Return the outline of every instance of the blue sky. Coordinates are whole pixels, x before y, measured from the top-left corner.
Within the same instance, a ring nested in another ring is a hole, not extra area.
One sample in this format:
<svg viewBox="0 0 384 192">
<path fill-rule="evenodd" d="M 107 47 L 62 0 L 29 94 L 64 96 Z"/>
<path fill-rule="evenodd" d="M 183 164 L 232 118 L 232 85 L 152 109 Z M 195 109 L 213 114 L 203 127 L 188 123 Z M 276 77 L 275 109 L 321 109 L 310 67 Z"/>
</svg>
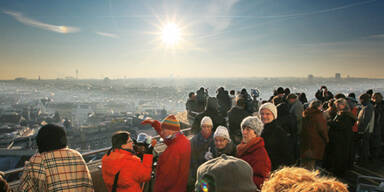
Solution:
<svg viewBox="0 0 384 192">
<path fill-rule="evenodd" d="M 357 1 L 353 0 L 244 0 L 149 1 L 101 0 L 84 1 L 73 0 L 20 1 L 2 0 L 0 4 L 0 79 L 12 79 L 16 77 L 38 78 L 39 74 L 43 78 L 61 78 L 74 75 L 77 68 L 80 78 L 90 78 L 180 77 L 304 77 L 310 74 L 327 77 L 339 71 L 343 75 L 384 78 L 384 74 L 378 69 L 383 69 L 384 48 L 384 0 Z M 175 23 L 180 27 L 182 40 L 175 46 L 166 46 L 161 39 L 162 26 L 167 23 Z"/>
</svg>

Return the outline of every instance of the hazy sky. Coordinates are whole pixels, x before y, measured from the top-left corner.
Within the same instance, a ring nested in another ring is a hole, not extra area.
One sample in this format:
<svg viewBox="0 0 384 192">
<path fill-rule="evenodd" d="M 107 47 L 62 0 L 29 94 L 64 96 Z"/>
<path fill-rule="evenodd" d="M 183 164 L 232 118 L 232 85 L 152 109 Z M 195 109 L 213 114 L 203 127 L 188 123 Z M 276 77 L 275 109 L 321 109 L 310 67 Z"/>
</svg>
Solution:
<svg viewBox="0 0 384 192">
<path fill-rule="evenodd" d="M 171 0 L 165 1 L 151 0 L 64 0 L 28 1 L 0 0 L 0 79 L 12 79 L 16 77 L 40 78 L 62 78 L 75 75 L 75 71 L 79 69 L 79 78 L 190 77 L 305 77 L 309 74 L 328 77 L 340 72 L 344 76 L 348 75 L 352 76 L 384 78 L 384 0 L 359 1 L 355 0 L 247 0 Z M 180 40 L 173 46 L 165 44 L 162 39 L 162 30 L 168 23 L 174 23 L 180 30 Z"/>
</svg>

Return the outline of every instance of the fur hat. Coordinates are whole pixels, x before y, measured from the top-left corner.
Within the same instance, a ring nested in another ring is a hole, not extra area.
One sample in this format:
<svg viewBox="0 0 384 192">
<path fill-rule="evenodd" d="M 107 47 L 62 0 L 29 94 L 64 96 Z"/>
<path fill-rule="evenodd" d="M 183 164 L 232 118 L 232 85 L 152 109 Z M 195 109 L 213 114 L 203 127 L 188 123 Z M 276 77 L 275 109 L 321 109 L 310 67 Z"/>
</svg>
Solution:
<svg viewBox="0 0 384 192">
<path fill-rule="evenodd" d="M 231 141 L 229 134 L 229 133 L 226 127 L 222 126 L 218 126 L 215 132 L 213 137 L 215 138 L 215 137 L 219 136 L 224 138 L 230 141 L 228 142 L 232 142 Z"/>
<path fill-rule="evenodd" d="M 180 131 L 180 123 L 174 115 L 170 115 L 168 116 L 162 121 L 161 126 L 162 129 L 174 130 L 175 131 Z"/>
<path fill-rule="evenodd" d="M 204 123 L 204 125 L 209 125 L 213 126 L 213 124 L 212 119 L 208 116 L 204 116 L 201 121 L 201 127 Z"/>
<path fill-rule="evenodd" d="M 275 105 L 272 103 L 268 102 L 260 106 L 259 113 L 259 115 L 262 109 L 266 109 L 270 110 L 273 114 L 274 115 L 274 119 L 277 119 L 277 109 Z"/>
<path fill-rule="evenodd" d="M 262 121 L 258 118 L 260 117 L 254 116 L 249 116 L 242 120 L 241 125 L 241 131 L 243 131 L 243 128 L 246 127 L 250 128 L 250 129 L 254 130 L 255 134 L 259 136 L 260 136 L 262 132 L 264 127 Z"/>
<path fill-rule="evenodd" d="M 206 162 L 199 167 L 197 171 L 197 181 L 195 185 L 196 191 L 200 191 L 196 189 L 206 188 L 210 191 L 225 191 L 248 192 L 253 192 L 257 191 L 257 188 L 253 181 L 253 171 L 251 166 L 245 161 L 236 157 L 228 156 L 224 155 L 210 160 Z M 232 176 L 227 176 L 229 172 Z"/>
</svg>

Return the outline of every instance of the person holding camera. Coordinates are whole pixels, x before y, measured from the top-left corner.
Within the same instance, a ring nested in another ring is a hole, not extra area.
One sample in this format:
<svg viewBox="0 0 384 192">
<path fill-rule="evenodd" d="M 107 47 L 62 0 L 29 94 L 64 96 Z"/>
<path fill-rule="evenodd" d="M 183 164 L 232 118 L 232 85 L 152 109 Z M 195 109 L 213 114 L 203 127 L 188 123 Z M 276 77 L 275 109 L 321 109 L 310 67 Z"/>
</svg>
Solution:
<svg viewBox="0 0 384 192">
<path fill-rule="evenodd" d="M 108 191 L 142 191 L 141 184 L 150 180 L 151 178 L 152 167 L 153 157 L 153 146 L 148 147 L 143 154 L 143 160 L 141 161 L 139 157 L 137 157 L 134 148 L 133 141 L 130 136 L 130 133 L 126 131 L 118 131 L 113 134 L 112 139 L 112 147 L 102 159 L 102 175 Z"/>
<path fill-rule="evenodd" d="M 315 97 L 323 103 L 333 98 L 335 96 L 331 93 L 333 92 L 328 91 L 327 87 L 323 85 L 320 89 L 316 91 Z"/>
</svg>

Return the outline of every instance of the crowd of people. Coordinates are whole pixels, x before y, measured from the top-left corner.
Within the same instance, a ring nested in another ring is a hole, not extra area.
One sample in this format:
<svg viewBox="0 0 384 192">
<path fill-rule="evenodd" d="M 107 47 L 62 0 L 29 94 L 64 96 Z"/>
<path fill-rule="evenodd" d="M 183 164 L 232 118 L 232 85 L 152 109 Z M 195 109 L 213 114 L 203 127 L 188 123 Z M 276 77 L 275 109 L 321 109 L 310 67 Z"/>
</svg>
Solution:
<svg viewBox="0 0 384 192">
<path fill-rule="evenodd" d="M 233 91 L 228 92 L 222 87 L 218 89 L 216 97 L 209 97 L 207 90 L 201 87 L 196 93 L 190 93 L 186 105 L 189 122 L 192 126 L 193 137 L 189 140 L 180 130 L 180 121 L 172 114 L 161 121 L 146 119 L 141 123 L 151 125 L 160 136 L 167 147 L 159 156 L 153 150 L 157 141 L 144 133 L 133 139 L 128 131 L 118 131 L 112 135 L 112 146 L 102 159 L 102 176 L 108 191 L 153 191 L 157 192 L 210 191 L 348 191 L 346 185 L 333 178 L 319 176 L 318 167 L 327 170 L 335 176 L 340 177 L 355 163 L 363 163 L 369 160 L 379 158 L 382 154 L 382 146 L 384 135 L 384 106 L 382 94 L 369 91 L 359 96 L 359 103 L 352 92 L 347 96 L 341 93 L 334 95 L 323 86 L 316 92 L 316 99 L 308 103 L 304 93 L 291 93 L 288 88 L 279 87 L 268 101 L 258 101 L 259 91 L 253 88 L 250 96 L 245 88 L 237 94 Z M 92 179 L 86 164 L 81 155 L 76 151 L 67 147 L 66 133 L 62 127 L 48 123 L 40 129 L 36 139 L 39 152 L 32 156 L 25 166 L 18 191 L 93 191 Z"/>
</svg>

